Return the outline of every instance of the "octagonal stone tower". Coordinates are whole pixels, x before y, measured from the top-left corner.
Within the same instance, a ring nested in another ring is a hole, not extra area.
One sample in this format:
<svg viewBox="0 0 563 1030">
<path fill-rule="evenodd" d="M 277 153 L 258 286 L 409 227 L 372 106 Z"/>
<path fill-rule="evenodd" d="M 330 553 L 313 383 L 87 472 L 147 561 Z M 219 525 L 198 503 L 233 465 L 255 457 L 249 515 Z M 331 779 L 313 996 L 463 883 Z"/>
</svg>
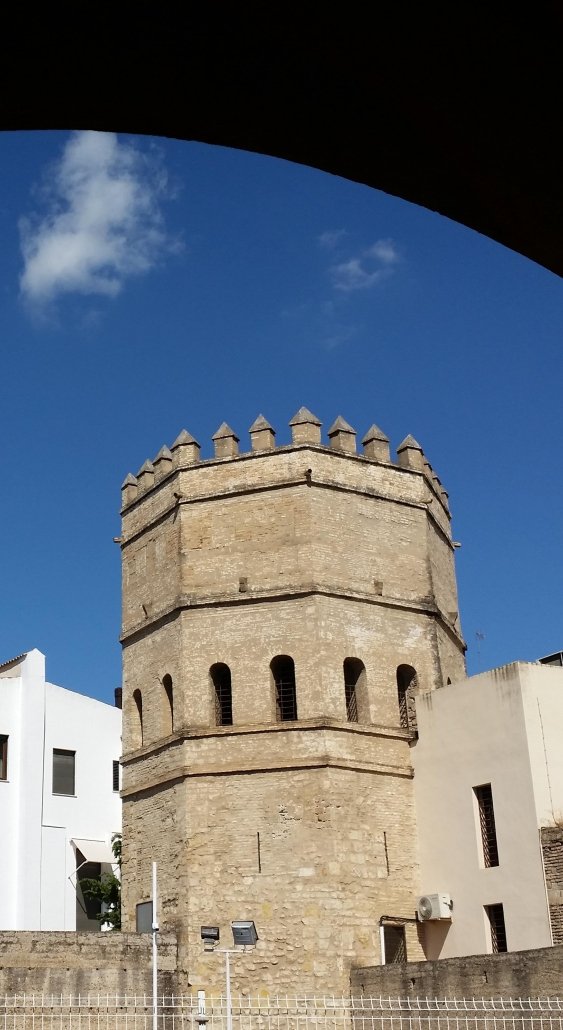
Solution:
<svg viewBox="0 0 563 1030">
<path fill-rule="evenodd" d="M 250 428 L 251 451 L 239 454 L 239 439 L 225 422 L 214 436 L 215 458 L 201 461 L 199 443 L 186 431 L 123 484 L 123 860 L 124 929 L 134 929 L 135 904 L 150 897 L 151 861 L 159 862 L 160 925 L 178 932 L 181 986 L 221 986 L 220 957 L 202 952 L 200 925 L 220 924 L 223 945 L 231 919 L 254 918 L 260 938 L 257 949 L 236 958 L 233 984 L 247 990 L 347 991 L 350 966 L 379 962 L 379 921 L 403 924 L 408 959 L 423 958 L 413 918 L 419 889 L 410 750 L 416 743 L 416 697 L 464 674 L 464 645 L 460 630 L 447 494 L 412 436 L 398 448 L 398 464 L 390 462 L 388 437 L 373 425 L 363 438 L 363 454 L 356 453 L 356 432 L 339 416 L 322 444 L 320 421 L 303 407 L 291 421 L 292 443 L 276 447 L 274 430 L 261 415 Z"/>
</svg>

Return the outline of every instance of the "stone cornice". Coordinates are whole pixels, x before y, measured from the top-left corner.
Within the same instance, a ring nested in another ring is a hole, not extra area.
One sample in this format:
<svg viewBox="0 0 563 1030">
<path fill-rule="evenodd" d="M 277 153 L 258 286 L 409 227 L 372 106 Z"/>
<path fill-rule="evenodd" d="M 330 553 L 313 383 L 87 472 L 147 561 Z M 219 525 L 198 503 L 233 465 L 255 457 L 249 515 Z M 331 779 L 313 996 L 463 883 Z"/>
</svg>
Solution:
<svg viewBox="0 0 563 1030">
<path fill-rule="evenodd" d="M 120 636 L 120 642 L 125 645 L 168 618 L 176 616 L 179 612 L 213 608 L 231 607 L 269 602 L 277 602 L 314 596 L 324 596 L 428 615 L 436 619 L 464 650 L 465 642 L 454 626 L 430 599 L 407 600 L 394 597 L 341 589 L 333 585 L 310 583 L 295 588 L 287 587 L 274 590 L 253 590 L 243 594 L 236 592 L 200 596 L 180 595 L 170 606 L 144 618 L 142 622 L 135 623 Z"/>
</svg>

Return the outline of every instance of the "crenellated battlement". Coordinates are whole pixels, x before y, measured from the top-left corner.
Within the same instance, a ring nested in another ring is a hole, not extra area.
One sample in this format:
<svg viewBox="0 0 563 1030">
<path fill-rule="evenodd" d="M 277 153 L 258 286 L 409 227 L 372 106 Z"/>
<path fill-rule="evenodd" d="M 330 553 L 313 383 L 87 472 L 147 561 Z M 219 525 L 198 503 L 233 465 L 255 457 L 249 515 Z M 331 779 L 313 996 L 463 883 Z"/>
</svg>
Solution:
<svg viewBox="0 0 563 1030">
<path fill-rule="evenodd" d="M 389 438 L 376 424 L 372 424 L 361 440 L 362 453 L 358 453 L 356 441 L 357 431 L 339 414 L 327 431 L 327 443 L 322 443 L 322 422 L 306 407 L 301 407 L 289 422 L 291 441 L 286 444 L 276 444 L 276 431 L 261 413 L 249 428 L 250 450 L 239 450 L 240 438 L 226 422 L 222 423 L 212 437 L 214 452 L 211 457 L 201 457 L 201 444 L 184 428 L 170 447 L 164 445 L 153 460 L 147 459 L 135 476 L 129 472 L 122 486 L 122 511 L 126 509 L 148 494 L 174 473 L 195 466 L 209 466 L 308 448 L 349 458 L 361 463 L 389 466 L 405 472 L 412 472 L 422 475 L 430 493 L 426 500 L 430 505 L 437 500 L 449 519 L 448 494 L 419 443 L 410 434 L 397 446 L 397 462 L 391 460 Z"/>
</svg>

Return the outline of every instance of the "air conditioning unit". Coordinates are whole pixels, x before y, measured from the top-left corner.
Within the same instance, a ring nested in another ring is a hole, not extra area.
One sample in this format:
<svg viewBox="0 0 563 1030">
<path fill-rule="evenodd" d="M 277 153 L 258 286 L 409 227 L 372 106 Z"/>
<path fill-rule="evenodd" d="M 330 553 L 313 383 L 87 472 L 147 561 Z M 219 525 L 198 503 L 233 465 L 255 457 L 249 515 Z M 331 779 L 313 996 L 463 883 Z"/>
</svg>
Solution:
<svg viewBox="0 0 563 1030">
<path fill-rule="evenodd" d="M 437 893 L 419 897 L 417 908 L 417 914 L 420 921 L 451 919 L 453 904 L 450 895 L 443 893 Z"/>
</svg>

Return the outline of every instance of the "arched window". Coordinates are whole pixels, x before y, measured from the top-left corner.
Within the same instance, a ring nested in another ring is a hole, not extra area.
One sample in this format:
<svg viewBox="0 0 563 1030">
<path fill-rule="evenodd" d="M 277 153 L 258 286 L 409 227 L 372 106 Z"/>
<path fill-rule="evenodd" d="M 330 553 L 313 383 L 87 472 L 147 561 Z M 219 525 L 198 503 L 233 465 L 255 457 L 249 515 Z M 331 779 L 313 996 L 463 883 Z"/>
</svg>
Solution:
<svg viewBox="0 0 563 1030">
<path fill-rule="evenodd" d="M 417 729 L 415 699 L 415 695 L 417 687 L 417 674 L 415 669 L 409 665 L 404 664 L 397 667 L 397 684 L 400 724 L 402 728 L 413 731 Z"/>
<path fill-rule="evenodd" d="M 210 670 L 210 676 L 213 692 L 213 700 L 215 724 L 219 726 L 224 725 L 232 725 L 233 721 L 232 710 L 232 698 L 231 675 L 229 667 L 223 663 L 215 663 Z"/>
<path fill-rule="evenodd" d="M 284 655 L 274 657 L 270 665 L 271 673 L 275 692 L 276 722 L 297 720 L 297 711 L 295 669 L 293 658 Z"/>
<path fill-rule="evenodd" d="M 345 658 L 343 666 L 347 720 L 351 722 L 367 721 L 368 716 L 367 709 L 366 686 L 366 671 L 363 662 L 355 658 Z"/>
<path fill-rule="evenodd" d="M 137 718 L 134 722 L 132 738 L 132 743 L 133 747 L 141 747 L 143 743 L 143 712 L 142 695 L 140 690 L 136 689 L 133 693 L 133 700 L 135 704 L 137 714 Z"/>
<path fill-rule="evenodd" d="M 165 674 L 162 679 L 162 684 L 164 695 L 164 699 L 163 724 L 162 728 L 164 736 L 167 736 L 173 732 L 174 726 L 174 712 L 173 689 L 173 683 L 172 678 L 169 674 Z"/>
</svg>

